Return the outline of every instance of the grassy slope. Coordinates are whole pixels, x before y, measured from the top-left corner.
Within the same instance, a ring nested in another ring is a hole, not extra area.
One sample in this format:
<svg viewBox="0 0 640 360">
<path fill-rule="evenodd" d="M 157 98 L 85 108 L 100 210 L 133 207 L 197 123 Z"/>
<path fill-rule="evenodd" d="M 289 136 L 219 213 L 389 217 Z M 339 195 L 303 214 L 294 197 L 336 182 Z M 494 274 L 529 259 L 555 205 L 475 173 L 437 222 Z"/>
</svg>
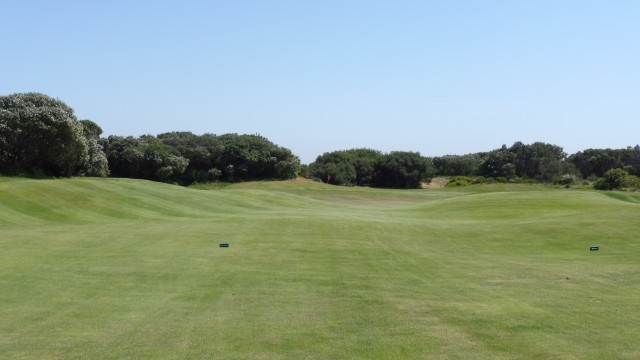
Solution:
<svg viewBox="0 0 640 360">
<path fill-rule="evenodd" d="M 636 340 L 640 331 L 640 274 L 639 207 L 634 196 L 612 197 L 597 192 L 557 190 L 536 186 L 467 188 L 456 191 L 435 190 L 399 191 L 333 187 L 304 182 L 238 184 L 219 191 L 203 191 L 141 181 L 116 179 L 25 180 L 4 178 L 0 186 L 0 359 L 128 358 L 321 359 L 331 358 L 380 359 L 410 358 L 451 359 L 563 359 L 639 358 L 640 348 Z M 589 245 L 600 245 L 600 252 L 588 252 Z M 228 250 L 217 247 L 219 242 L 230 242 Z"/>
</svg>

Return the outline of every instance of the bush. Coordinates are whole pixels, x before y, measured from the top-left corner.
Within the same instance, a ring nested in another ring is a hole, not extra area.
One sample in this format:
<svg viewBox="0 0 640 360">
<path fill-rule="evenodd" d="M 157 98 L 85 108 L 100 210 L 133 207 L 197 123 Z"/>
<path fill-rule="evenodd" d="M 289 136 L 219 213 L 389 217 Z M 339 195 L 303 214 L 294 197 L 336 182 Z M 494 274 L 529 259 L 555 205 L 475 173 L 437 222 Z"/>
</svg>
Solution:
<svg viewBox="0 0 640 360">
<path fill-rule="evenodd" d="M 535 179 L 529 178 L 517 178 L 519 179 L 515 179 L 514 182 L 520 184 L 527 184 L 531 185 L 532 184 L 536 184 L 540 183 L 540 181 Z"/>
<path fill-rule="evenodd" d="M 455 176 L 450 179 L 445 186 L 447 187 L 451 187 L 464 186 L 475 184 L 481 184 L 485 182 L 485 179 L 482 177 L 477 177 L 459 176 Z"/>
<path fill-rule="evenodd" d="M 573 185 L 578 183 L 578 179 L 577 176 L 570 174 L 565 174 L 559 178 L 557 182 L 558 184 L 567 186 L 568 185 Z"/>
<path fill-rule="evenodd" d="M 632 175 L 628 175 L 624 180 L 624 188 L 628 191 L 637 191 L 640 187 L 640 177 Z"/>
<path fill-rule="evenodd" d="M 612 169 L 604 173 L 603 177 L 597 180 L 594 184 L 594 188 L 598 190 L 612 190 L 621 189 L 625 187 L 625 182 L 628 174 L 625 170 L 618 168 Z"/>
</svg>

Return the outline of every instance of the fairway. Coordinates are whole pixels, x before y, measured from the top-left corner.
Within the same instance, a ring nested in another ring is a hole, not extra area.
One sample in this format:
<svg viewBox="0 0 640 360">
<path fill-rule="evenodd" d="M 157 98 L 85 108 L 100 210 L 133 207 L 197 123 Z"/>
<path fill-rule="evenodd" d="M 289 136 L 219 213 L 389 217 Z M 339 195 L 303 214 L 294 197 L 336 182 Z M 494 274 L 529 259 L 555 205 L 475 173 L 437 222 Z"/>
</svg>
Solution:
<svg viewBox="0 0 640 360">
<path fill-rule="evenodd" d="M 35 180 L 0 178 L 0 359 L 636 359 L 640 358 L 640 198 L 634 194 L 565 189 L 533 185 L 479 185 L 460 189 L 396 190 L 339 187 L 306 181 L 240 183 L 218 190 L 201 190 L 132 179 L 73 179 Z M 594 244 L 600 251 L 588 251 Z"/>
</svg>

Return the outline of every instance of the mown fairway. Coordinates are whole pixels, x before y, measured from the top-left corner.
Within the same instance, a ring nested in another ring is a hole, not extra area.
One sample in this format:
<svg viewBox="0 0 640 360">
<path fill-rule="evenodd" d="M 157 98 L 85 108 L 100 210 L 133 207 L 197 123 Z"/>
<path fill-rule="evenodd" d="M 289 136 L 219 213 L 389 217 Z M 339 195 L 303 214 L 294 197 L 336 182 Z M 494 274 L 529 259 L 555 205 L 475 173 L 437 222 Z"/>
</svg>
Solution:
<svg viewBox="0 0 640 360">
<path fill-rule="evenodd" d="M 220 190 L 199 190 L 142 181 L 118 179 L 29 180 L 0 178 L 0 359 L 568 359 L 640 359 L 640 205 L 638 196 L 529 186 L 501 187 L 472 187 L 454 191 L 442 190 L 398 191 L 332 187 L 310 182 L 253 183 L 236 185 Z M 589 252 L 590 245 L 600 245 L 600 252 Z M 231 245 L 226 250 L 218 247 L 223 241 Z"/>
</svg>

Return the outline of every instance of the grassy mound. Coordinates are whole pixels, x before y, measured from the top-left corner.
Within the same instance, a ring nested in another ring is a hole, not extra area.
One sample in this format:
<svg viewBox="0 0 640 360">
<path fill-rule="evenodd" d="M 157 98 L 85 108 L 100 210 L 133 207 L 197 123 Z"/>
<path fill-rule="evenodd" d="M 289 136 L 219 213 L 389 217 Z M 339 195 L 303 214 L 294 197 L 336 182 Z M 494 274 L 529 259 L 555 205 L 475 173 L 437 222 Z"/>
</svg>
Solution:
<svg viewBox="0 0 640 360">
<path fill-rule="evenodd" d="M 227 359 L 449 359 L 564 359 L 639 358 L 637 335 L 640 331 L 640 276 L 639 206 L 631 195 L 618 198 L 591 191 L 562 190 L 526 185 L 404 191 L 337 187 L 302 181 L 235 184 L 218 190 L 199 190 L 137 180 L 106 179 L 23 180 L 3 178 L 0 187 L 0 359 L 222 358 Z M 599 252 L 588 251 L 591 244 L 600 246 Z M 221 242 L 230 243 L 230 248 L 219 248 Z"/>
</svg>

